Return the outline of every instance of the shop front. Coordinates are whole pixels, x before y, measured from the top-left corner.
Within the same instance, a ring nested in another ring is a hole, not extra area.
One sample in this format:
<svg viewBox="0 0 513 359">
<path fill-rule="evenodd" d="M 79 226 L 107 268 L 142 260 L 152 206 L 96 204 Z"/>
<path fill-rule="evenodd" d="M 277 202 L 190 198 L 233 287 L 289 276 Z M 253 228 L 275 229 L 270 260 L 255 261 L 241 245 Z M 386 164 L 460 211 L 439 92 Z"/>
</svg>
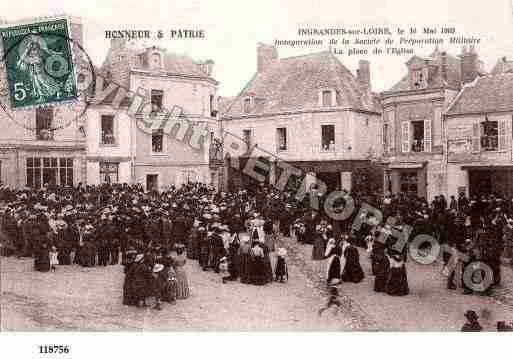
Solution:
<svg viewBox="0 0 513 359">
<path fill-rule="evenodd" d="M 385 175 L 385 182 L 386 190 L 394 195 L 401 193 L 411 196 L 416 196 L 424 198 L 427 198 L 427 169 L 426 163 L 390 163 Z"/>
<path fill-rule="evenodd" d="M 468 184 L 470 196 L 477 196 L 494 194 L 495 195 L 504 198 L 513 198 L 513 166 L 480 166 L 462 166 L 462 169 L 467 171 L 468 175 Z"/>
</svg>

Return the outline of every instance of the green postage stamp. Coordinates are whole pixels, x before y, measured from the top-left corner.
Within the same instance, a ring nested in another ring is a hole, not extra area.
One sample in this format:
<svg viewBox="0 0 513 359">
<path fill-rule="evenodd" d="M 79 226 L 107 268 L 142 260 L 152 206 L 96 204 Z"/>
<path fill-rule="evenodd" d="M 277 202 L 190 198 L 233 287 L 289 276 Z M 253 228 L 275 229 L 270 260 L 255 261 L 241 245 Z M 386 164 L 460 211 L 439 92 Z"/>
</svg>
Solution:
<svg viewBox="0 0 513 359">
<path fill-rule="evenodd" d="M 32 106 L 37 106 L 54 103 L 66 102 L 77 98 L 77 88 L 75 80 L 67 21 L 64 19 L 0 29 L 0 35 L 2 39 L 3 51 L 2 61 L 5 61 L 6 73 L 9 90 L 10 101 L 12 109 Z"/>
</svg>

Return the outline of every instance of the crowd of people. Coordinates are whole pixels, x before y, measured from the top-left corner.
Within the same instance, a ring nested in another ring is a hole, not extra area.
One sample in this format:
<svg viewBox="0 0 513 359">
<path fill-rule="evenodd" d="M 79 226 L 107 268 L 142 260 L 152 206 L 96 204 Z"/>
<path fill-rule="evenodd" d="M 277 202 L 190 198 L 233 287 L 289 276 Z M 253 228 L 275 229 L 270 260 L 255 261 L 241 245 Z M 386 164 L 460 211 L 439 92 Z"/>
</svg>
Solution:
<svg viewBox="0 0 513 359">
<path fill-rule="evenodd" d="M 204 271 L 212 270 L 217 273 L 229 272 L 221 278 L 224 283 L 237 280 L 245 284 L 263 285 L 276 280 L 285 282 L 288 278 L 285 249 L 276 247 L 277 215 L 281 216 L 283 226 L 287 221 L 282 214 L 292 215 L 290 208 L 280 208 L 283 196 L 277 193 L 251 194 L 244 190 L 233 192 L 216 192 L 212 187 L 199 183 L 191 183 L 163 192 L 145 192 L 141 186 L 121 184 L 68 188 L 46 187 L 40 190 L 16 190 L 5 188 L 0 189 L 0 202 L 4 203 L 1 219 L 2 236 L 1 245 L 2 255 L 13 255 L 19 257 L 33 257 L 35 271 L 47 272 L 63 265 L 77 265 L 88 267 L 123 264 L 125 273 L 125 282 L 123 288 L 123 302 L 128 305 L 145 306 L 147 298 L 154 297 L 157 309 L 164 300 L 173 304 L 176 299 L 188 298 L 189 291 L 185 266 L 186 260 L 195 260 Z"/>
<path fill-rule="evenodd" d="M 493 273 L 492 288 L 501 283 L 501 257 L 513 254 L 513 203 L 493 195 L 467 198 L 463 193 L 447 202 L 443 195 L 438 196 L 430 203 L 421 198 L 402 194 L 355 198 L 355 211 L 345 220 L 333 220 L 323 209 L 323 196 L 319 195 L 317 208 L 311 208 L 311 195 L 299 201 L 292 192 L 281 192 L 272 187 L 261 186 L 251 191 L 217 192 L 209 186 L 201 183 L 190 183 L 164 192 L 147 192 L 139 185 L 116 184 L 110 185 L 16 190 L 5 188 L 0 189 L 0 202 L 4 203 L 2 218 L 2 255 L 30 256 L 34 258 L 34 269 L 40 271 L 54 270 L 57 265 L 106 266 L 120 263 L 125 266 L 124 304 L 144 306 L 148 297 L 155 297 L 156 307 L 163 301 L 173 302 L 190 295 L 184 266 L 187 260 L 197 261 L 203 271 L 228 272 L 221 278 L 224 283 L 238 280 L 242 283 L 260 285 L 288 279 L 285 248 L 279 248 L 280 236 L 297 238 L 299 243 L 312 245 L 312 260 L 327 260 L 326 280 L 329 286 L 347 282 L 360 283 L 364 277 L 358 247 L 366 248 L 370 258 L 375 291 L 397 296 L 409 294 L 406 265 L 408 257 L 408 245 L 398 249 L 395 245 L 398 239 L 392 232 L 411 227 L 410 240 L 419 234 L 427 234 L 451 249 L 443 258 L 446 265 L 453 254 L 460 264 L 447 273 L 447 288 L 452 289 L 462 288 L 466 295 L 474 292 L 462 278 L 466 266 L 477 260 L 487 263 Z M 373 209 L 361 210 L 360 205 L 365 202 L 380 211 L 382 221 Z M 344 210 L 345 202 L 343 198 L 334 208 L 335 213 Z"/>
<path fill-rule="evenodd" d="M 501 259 L 513 257 L 513 200 L 509 201 L 492 194 L 468 198 L 461 192 L 456 199 L 453 195 L 448 202 L 443 195 L 436 196 L 430 204 L 423 198 L 401 194 L 393 196 L 388 194 L 381 197 L 375 196 L 354 199 L 356 207 L 351 216 L 343 220 L 332 220 L 323 211 L 310 210 L 296 219 L 292 227 L 299 242 L 312 244 L 312 260 L 327 260 L 327 283 L 354 282 L 361 282 L 363 278 L 358 251 L 353 250 L 357 247 L 366 248 L 370 258 L 375 292 L 387 292 L 390 295 L 407 295 L 409 291 L 406 266 L 407 261 L 410 257 L 408 244 L 398 248 L 396 245 L 401 238 L 396 233 L 408 233 L 408 243 L 420 235 L 428 236 L 438 244 L 443 245 L 442 258 L 445 266 L 443 272 L 447 277 L 447 289 L 454 290 L 461 288 L 463 294 L 471 294 L 476 292 L 476 288 L 464 280 L 464 273 L 467 267 L 478 262 L 487 266 L 490 270 L 489 275 L 491 282 L 483 291 L 488 294 L 501 285 Z M 478 275 L 482 281 L 486 273 L 483 269 Z M 363 202 L 369 205 L 364 208 L 359 205 Z M 323 208 L 321 197 L 319 207 Z M 429 251 L 429 243 L 424 250 Z"/>
</svg>

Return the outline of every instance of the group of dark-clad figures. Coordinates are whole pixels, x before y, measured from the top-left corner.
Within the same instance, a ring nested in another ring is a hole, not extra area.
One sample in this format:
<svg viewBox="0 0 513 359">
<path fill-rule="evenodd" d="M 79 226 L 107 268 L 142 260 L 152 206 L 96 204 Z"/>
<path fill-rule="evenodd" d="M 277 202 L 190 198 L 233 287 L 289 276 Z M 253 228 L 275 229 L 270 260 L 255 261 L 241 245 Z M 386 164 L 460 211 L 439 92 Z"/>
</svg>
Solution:
<svg viewBox="0 0 513 359">
<path fill-rule="evenodd" d="M 168 190 L 147 192 L 140 185 L 108 184 L 97 186 L 78 186 L 74 188 L 46 187 L 40 190 L 27 189 L 17 190 L 1 187 L 0 202 L 4 204 L 2 218 L 2 254 L 33 258 L 36 271 L 50 271 L 57 266 L 74 264 L 86 267 L 114 265 L 121 263 L 124 267 L 123 304 L 145 307 L 147 298 L 155 297 L 155 308 L 160 309 L 162 301 L 173 303 L 190 295 L 185 266 L 187 260 L 197 261 L 202 270 L 223 273 L 222 282 L 240 281 L 247 284 L 262 285 L 276 281 L 285 283 L 288 279 L 284 238 L 295 237 L 300 244 L 312 244 L 312 260 L 327 260 L 326 282 L 330 287 L 345 282 L 361 283 L 365 275 L 360 263 L 360 253 L 366 248 L 370 258 L 375 291 L 395 296 L 407 295 L 409 291 L 406 267 L 409 246 L 397 247 L 393 232 L 409 226 L 413 229 L 408 238 L 425 233 L 452 250 L 442 256 L 445 264 L 451 255 L 457 256 L 459 265 L 447 275 L 447 286 L 450 290 L 461 288 L 463 293 L 470 294 L 475 291 L 462 280 L 461 272 L 472 262 L 481 261 L 490 267 L 494 277 L 488 292 L 501 283 L 501 256 L 511 257 L 513 252 L 513 203 L 493 195 L 469 198 L 462 193 L 448 202 L 443 196 L 438 196 L 430 203 L 419 197 L 403 195 L 360 195 L 354 199 L 355 210 L 344 220 L 332 219 L 324 209 L 322 195 L 313 192 L 298 200 L 292 191 L 280 191 L 270 186 L 261 185 L 249 190 L 216 191 L 213 187 L 200 183 L 188 183 L 178 188 L 172 187 Z M 361 210 L 363 202 L 380 211 L 384 222 L 380 223 L 372 210 Z M 343 211 L 346 202 L 343 198 L 333 211 Z M 358 217 L 361 225 L 353 226 Z"/>
</svg>

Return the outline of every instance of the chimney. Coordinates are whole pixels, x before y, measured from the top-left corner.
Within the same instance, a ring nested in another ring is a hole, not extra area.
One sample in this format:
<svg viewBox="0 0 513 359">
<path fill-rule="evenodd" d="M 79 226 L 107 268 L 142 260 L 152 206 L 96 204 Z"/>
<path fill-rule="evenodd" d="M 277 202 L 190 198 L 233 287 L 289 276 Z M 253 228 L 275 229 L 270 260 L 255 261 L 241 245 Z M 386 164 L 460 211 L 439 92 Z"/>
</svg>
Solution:
<svg viewBox="0 0 513 359">
<path fill-rule="evenodd" d="M 471 45 L 468 51 L 465 45 L 462 49 L 462 53 L 460 57 L 461 84 L 463 85 L 472 82 L 479 74 L 479 64 L 478 55 L 475 50 L 474 46 Z"/>
<path fill-rule="evenodd" d="M 278 54 L 277 50 L 274 46 L 261 43 L 258 43 L 257 48 L 257 72 L 262 72 L 268 69 L 272 65 L 278 61 Z"/>
<path fill-rule="evenodd" d="M 366 92 L 370 92 L 371 90 L 370 69 L 370 62 L 366 60 L 360 60 L 359 63 L 359 67 L 356 72 L 357 72 L 357 80 L 359 84 L 360 88 Z"/>
<path fill-rule="evenodd" d="M 112 38 L 111 41 L 111 48 L 114 49 L 118 50 L 119 49 L 125 48 L 126 44 L 126 39 L 124 38 Z"/>
<path fill-rule="evenodd" d="M 207 60 L 198 64 L 202 72 L 203 71 L 207 76 L 211 76 L 212 74 L 214 63 L 214 61 L 210 59 Z"/>
<path fill-rule="evenodd" d="M 448 77 L 447 76 L 447 55 L 446 51 L 442 51 L 440 55 L 440 72 L 442 80 L 442 81 L 446 82 Z"/>
</svg>

